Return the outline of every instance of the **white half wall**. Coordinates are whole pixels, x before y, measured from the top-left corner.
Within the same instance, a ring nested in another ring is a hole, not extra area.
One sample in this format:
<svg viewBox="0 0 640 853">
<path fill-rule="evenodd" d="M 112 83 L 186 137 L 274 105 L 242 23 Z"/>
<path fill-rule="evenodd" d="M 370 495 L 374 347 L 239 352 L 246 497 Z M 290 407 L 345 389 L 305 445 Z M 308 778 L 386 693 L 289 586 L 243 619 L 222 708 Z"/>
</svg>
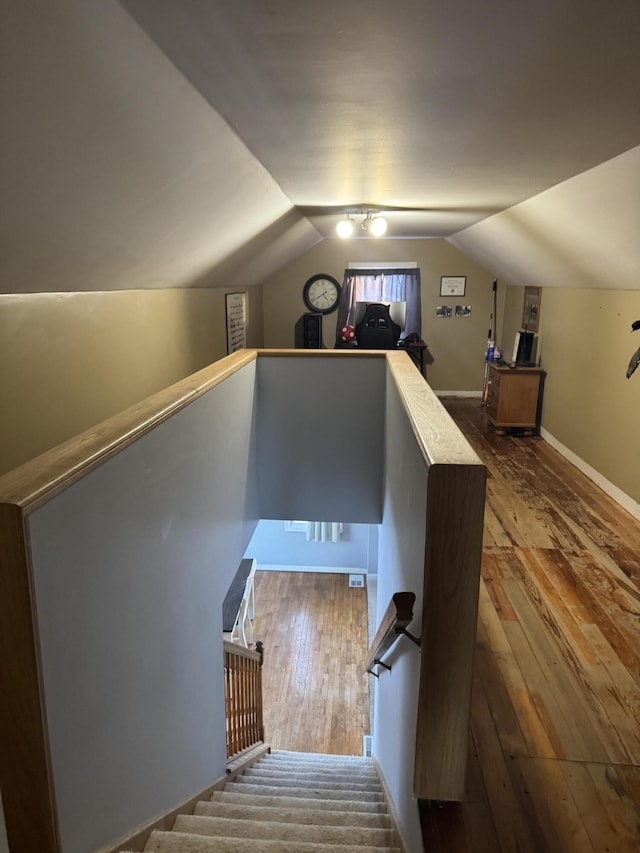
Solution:
<svg viewBox="0 0 640 853">
<path fill-rule="evenodd" d="M 382 517 L 383 450 L 386 363 L 383 357 L 355 358 L 268 357 L 266 353 L 258 359 L 258 396 L 260 415 L 258 446 L 260 457 L 260 510 L 262 519 L 295 519 L 368 523 L 379 523 Z"/>
<path fill-rule="evenodd" d="M 390 380 L 387 384 L 386 434 L 384 455 L 386 472 L 383 521 L 379 531 L 379 564 L 377 598 L 377 625 L 384 614 L 394 593 L 406 591 L 415 593 L 414 619 L 408 631 L 420 635 L 421 630 L 425 552 L 425 531 L 428 473 L 394 383 Z M 374 753 L 378 760 L 408 843 L 410 852 L 422 850 L 417 801 L 413 791 L 413 781 L 418 694 L 416 688 L 420 680 L 420 650 L 406 638 L 400 638 L 384 660 L 393 668 L 391 672 L 381 670 L 379 679 L 374 679 L 375 697 Z"/>
<path fill-rule="evenodd" d="M 188 798 L 224 775 L 226 764 L 222 632 L 222 602 L 258 519 L 254 361 L 39 508 L 30 516 L 33 574 L 50 747 L 63 853 L 86 853 L 114 840 Z"/>
</svg>

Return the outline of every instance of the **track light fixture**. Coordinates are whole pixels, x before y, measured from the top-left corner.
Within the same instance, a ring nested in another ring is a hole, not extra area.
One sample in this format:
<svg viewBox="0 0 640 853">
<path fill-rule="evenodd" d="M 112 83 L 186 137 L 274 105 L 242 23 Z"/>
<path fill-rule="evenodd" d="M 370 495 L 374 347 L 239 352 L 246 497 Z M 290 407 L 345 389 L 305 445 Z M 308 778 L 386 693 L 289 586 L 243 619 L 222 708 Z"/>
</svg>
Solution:
<svg viewBox="0 0 640 853">
<path fill-rule="evenodd" d="M 338 236 L 344 239 L 351 237 L 354 231 L 355 223 L 348 213 L 347 215 L 337 223 L 336 229 Z"/>
<path fill-rule="evenodd" d="M 364 211 L 356 215 L 364 216 L 360 223 L 360 229 L 368 235 L 377 238 L 383 236 L 387 229 L 387 221 L 383 216 L 375 215 L 370 211 Z M 350 213 L 346 213 L 344 217 L 337 223 L 336 230 L 339 237 L 346 239 L 353 235 L 356 224 Z"/>
</svg>

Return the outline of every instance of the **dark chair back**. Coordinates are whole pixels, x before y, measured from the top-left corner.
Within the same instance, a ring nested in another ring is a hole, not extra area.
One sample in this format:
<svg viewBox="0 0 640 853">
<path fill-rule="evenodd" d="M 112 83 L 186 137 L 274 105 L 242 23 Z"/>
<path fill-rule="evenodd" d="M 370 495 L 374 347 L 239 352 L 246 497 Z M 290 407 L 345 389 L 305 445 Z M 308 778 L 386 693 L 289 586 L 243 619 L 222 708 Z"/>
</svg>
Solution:
<svg viewBox="0 0 640 853">
<path fill-rule="evenodd" d="M 401 333 L 401 327 L 390 317 L 389 306 L 382 303 L 368 303 L 362 321 L 356 325 L 356 339 L 360 348 L 369 349 L 391 349 L 396 347 Z"/>
</svg>

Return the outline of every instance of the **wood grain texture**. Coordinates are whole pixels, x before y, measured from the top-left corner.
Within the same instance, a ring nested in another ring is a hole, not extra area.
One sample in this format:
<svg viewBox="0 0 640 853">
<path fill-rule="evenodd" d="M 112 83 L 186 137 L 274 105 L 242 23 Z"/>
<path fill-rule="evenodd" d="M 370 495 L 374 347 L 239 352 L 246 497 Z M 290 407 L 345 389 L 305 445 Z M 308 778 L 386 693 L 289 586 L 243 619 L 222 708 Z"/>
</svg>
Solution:
<svg viewBox="0 0 640 853">
<path fill-rule="evenodd" d="M 0 698 L 0 766 L 0 785 L 10 850 L 50 853 L 59 849 L 53 780 L 51 775 L 44 705 L 42 699 L 39 658 L 26 531 L 26 522 L 19 508 L 0 503 Z M 11 695 L 12 702 L 5 701 Z"/>
<path fill-rule="evenodd" d="M 287 572 L 257 571 L 255 580 L 256 614 L 254 625 L 255 636 L 264 642 L 263 682 L 265 739 L 275 749 L 341 754 L 362 755 L 363 735 L 370 733 L 369 712 L 369 679 L 365 667 L 367 651 L 367 612 L 366 589 L 348 588 L 348 575 Z"/>
<path fill-rule="evenodd" d="M 458 805 L 423 803 L 423 828 L 432 853 L 527 850 L 572 853 L 636 851 L 640 843 L 640 524 L 541 439 L 497 436 L 476 401 L 453 399 L 443 402 L 487 466 L 488 475 L 481 582 L 473 685 L 466 800 Z"/>
<path fill-rule="evenodd" d="M 379 624 L 378 629 L 370 647 L 366 664 L 366 670 L 370 673 L 376 662 L 380 660 L 402 633 L 411 623 L 413 619 L 413 608 L 415 601 L 415 594 L 411 592 L 395 592 Z"/>
<path fill-rule="evenodd" d="M 389 373 L 397 388 L 417 442 L 427 466 L 439 464 L 446 465 L 481 465 L 480 459 L 459 430 L 455 428 L 438 398 L 418 371 L 406 352 L 388 352 L 387 361 Z"/>
<path fill-rule="evenodd" d="M 431 465 L 428 473 L 425 574 L 422 620 L 422 636 L 414 782 L 414 791 L 418 797 L 429 799 L 458 800 L 463 798 L 466 767 L 466 735 L 468 726 L 473 662 L 476 629 L 485 489 L 485 467 L 478 465 L 439 465 Z"/>
</svg>

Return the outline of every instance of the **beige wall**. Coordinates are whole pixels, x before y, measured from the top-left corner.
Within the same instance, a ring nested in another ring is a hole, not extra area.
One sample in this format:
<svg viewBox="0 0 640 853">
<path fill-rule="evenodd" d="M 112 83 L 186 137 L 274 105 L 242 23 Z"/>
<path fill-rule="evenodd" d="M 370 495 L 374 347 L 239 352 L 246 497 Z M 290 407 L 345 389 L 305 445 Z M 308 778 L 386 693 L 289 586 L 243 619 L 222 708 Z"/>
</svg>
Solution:
<svg viewBox="0 0 640 853">
<path fill-rule="evenodd" d="M 302 298 L 303 285 L 309 277 L 320 272 L 329 273 L 342 282 L 345 268 L 352 261 L 417 261 L 422 273 L 423 338 L 427 341 L 433 363 L 428 365 L 427 374 L 430 385 L 437 390 L 471 391 L 480 392 L 482 386 L 484 355 L 486 347 L 493 279 L 491 274 L 443 240 L 400 240 L 386 239 L 379 242 L 360 240 L 345 242 L 334 240 L 325 241 L 290 263 L 264 282 L 265 347 L 290 347 L 294 345 L 294 328 L 296 320 L 306 311 Z M 466 297 L 458 299 L 445 299 L 438 296 L 441 275 L 467 275 Z M 467 318 L 435 319 L 436 304 L 471 304 L 473 313 Z M 336 313 L 324 318 L 323 329 L 325 346 L 332 349 L 335 339 Z"/>
<path fill-rule="evenodd" d="M 0 474 L 208 364 L 226 355 L 225 299 L 223 289 L 174 289 L 161 291 L 123 291 L 117 292 L 11 295 L 0 296 Z M 259 287 L 249 290 L 249 346 L 262 346 L 262 293 Z"/>
<path fill-rule="evenodd" d="M 543 368 L 547 371 L 541 424 L 550 434 L 634 501 L 640 504 L 640 373 L 626 379 L 626 369 L 632 354 L 640 344 L 640 333 L 631 333 L 631 322 L 640 318 L 640 292 L 548 287 L 542 291 L 539 349 Z M 524 290 L 520 287 L 508 287 L 502 337 L 504 344 L 511 348 L 515 329 L 520 328 Z"/>
</svg>

